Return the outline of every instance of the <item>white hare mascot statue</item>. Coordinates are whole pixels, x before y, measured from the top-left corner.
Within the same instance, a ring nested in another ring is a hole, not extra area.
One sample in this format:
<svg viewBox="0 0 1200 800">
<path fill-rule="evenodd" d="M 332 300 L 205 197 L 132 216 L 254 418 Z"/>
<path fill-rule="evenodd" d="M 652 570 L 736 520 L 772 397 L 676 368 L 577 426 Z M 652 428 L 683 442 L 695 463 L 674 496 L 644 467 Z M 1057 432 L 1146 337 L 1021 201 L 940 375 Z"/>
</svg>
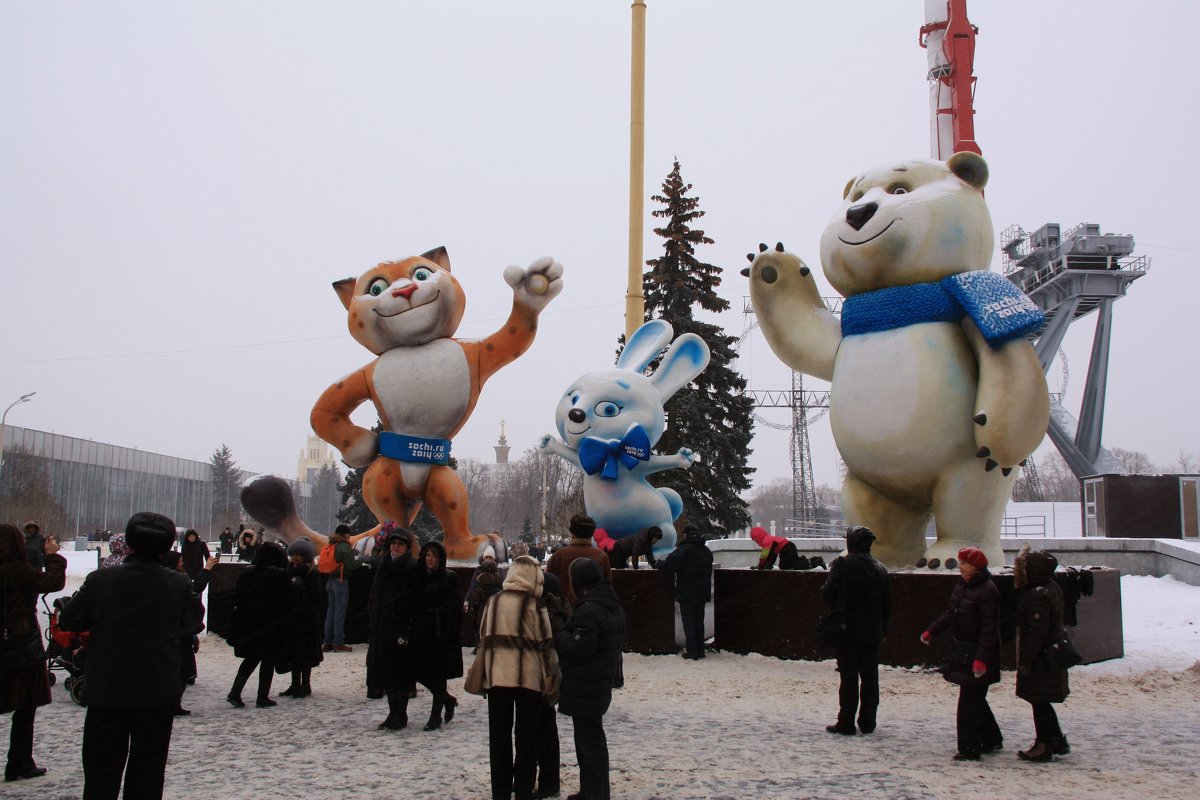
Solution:
<svg viewBox="0 0 1200 800">
<path fill-rule="evenodd" d="M 547 434 L 542 440 L 542 449 L 563 458 L 584 471 L 583 493 L 587 514 L 615 540 L 632 535 L 649 526 L 657 526 L 664 532 L 655 552 L 666 552 L 674 548 L 676 537 L 674 524 L 684 507 L 679 494 L 670 488 L 655 488 L 646 481 L 650 474 L 675 467 L 689 468 L 699 455 L 684 447 L 672 455 L 652 455 L 651 450 L 665 429 L 664 403 L 705 369 L 711 357 L 707 344 L 697 334 L 684 334 L 672 342 L 673 328 L 665 320 L 650 320 L 634 331 L 613 368 L 586 373 L 571 384 L 556 406 L 556 423 L 562 442 Z M 670 344 L 656 372 L 648 377 L 642 371 Z"/>
</svg>

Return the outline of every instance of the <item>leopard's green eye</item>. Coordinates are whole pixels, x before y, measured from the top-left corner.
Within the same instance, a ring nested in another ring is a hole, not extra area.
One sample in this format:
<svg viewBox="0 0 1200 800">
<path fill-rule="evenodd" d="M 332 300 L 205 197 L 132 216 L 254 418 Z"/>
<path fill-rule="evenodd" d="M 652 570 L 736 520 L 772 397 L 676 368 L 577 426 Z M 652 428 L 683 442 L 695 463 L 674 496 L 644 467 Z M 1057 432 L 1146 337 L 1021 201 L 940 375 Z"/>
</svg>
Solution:
<svg viewBox="0 0 1200 800">
<path fill-rule="evenodd" d="M 367 288 L 367 293 L 373 296 L 378 296 L 388 289 L 390 283 L 384 278 L 376 278 L 370 282 Z"/>
</svg>

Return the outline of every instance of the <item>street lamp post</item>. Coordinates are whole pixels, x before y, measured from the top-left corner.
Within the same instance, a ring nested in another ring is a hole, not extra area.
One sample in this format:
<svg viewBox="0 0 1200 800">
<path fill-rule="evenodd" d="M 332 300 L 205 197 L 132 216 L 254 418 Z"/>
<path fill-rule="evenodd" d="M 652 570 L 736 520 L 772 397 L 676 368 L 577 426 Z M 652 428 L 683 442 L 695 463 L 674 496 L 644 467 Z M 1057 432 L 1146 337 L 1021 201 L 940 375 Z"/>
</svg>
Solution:
<svg viewBox="0 0 1200 800">
<path fill-rule="evenodd" d="M 37 392 L 31 392 L 21 396 L 15 401 L 8 406 L 0 417 L 0 469 L 2 469 L 5 437 L 6 429 L 5 425 L 7 414 L 14 407 L 19 404 L 30 401 Z"/>
</svg>

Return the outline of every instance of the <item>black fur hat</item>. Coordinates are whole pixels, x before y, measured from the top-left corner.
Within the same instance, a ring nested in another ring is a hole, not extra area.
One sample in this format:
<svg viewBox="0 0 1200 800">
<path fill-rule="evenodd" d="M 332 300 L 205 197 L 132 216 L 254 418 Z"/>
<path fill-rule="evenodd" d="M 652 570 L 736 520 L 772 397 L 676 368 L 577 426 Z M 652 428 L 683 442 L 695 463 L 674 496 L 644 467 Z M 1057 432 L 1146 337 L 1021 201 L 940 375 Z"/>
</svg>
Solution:
<svg viewBox="0 0 1200 800">
<path fill-rule="evenodd" d="M 174 522 L 166 516 L 151 512 L 137 512 L 128 520 L 125 531 L 126 544 L 136 553 L 141 556 L 157 557 L 171 549 L 175 542 L 176 535 Z"/>
</svg>

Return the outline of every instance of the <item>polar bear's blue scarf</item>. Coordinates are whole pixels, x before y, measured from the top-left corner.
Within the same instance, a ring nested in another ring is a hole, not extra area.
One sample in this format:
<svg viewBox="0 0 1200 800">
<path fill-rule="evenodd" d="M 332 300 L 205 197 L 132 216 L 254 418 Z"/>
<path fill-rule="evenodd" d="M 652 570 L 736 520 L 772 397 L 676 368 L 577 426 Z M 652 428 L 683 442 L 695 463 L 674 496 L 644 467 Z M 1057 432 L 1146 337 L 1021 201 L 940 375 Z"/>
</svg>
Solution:
<svg viewBox="0 0 1200 800">
<path fill-rule="evenodd" d="M 990 271 L 971 271 L 950 276 L 938 282 L 886 288 L 849 297 L 843 303 L 841 319 L 842 335 L 847 336 L 894 329 L 925 322 L 959 323 L 965 315 L 971 317 L 989 345 L 994 348 L 1039 329 L 1046 322 L 1043 312 L 1009 280 Z"/>
</svg>

